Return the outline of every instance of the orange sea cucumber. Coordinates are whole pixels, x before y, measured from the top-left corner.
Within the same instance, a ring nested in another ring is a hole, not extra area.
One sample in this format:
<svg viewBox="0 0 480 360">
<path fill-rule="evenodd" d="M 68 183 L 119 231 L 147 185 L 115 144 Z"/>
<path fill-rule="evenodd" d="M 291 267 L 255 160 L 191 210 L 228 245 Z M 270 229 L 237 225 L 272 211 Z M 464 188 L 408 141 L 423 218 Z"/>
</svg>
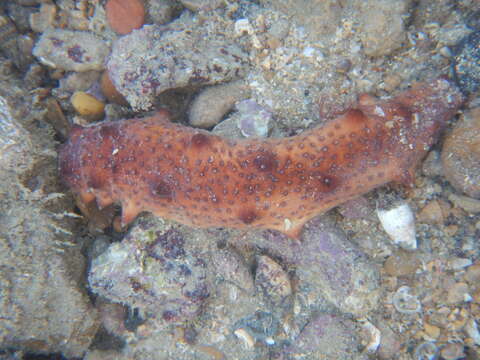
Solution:
<svg viewBox="0 0 480 360">
<path fill-rule="evenodd" d="M 280 139 L 252 139 L 231 141 L 202 130 L 187 127 L 169 122 L 167 112 L 161 111 L 151 117 L 102 123 L 83 128 L 78 127 L 73 130 L 67 143 L 62 146 L 59 157 L 60 173 L 74 192 L 86 203 L 95 199 L 101 208 L 116 202 L 122 204 L 122 223 L 127 224 L 135 218 L 139 212 L 146 211 L 196 227 L 265 228 L 278 230 L 293 238 L 298 238 L 303 225 L 311 218 L 333 207 L 390 181 L 411 183 L 415 166 L 436 140 L 443 125 L 454 115 L 462 101 L 462 96 L 453 84 L 443 78 L 426 83 L 418 84 L 390 100 L 381 101 L 367 95 L 360 97 L 357 109 L 349 111 L 327 124 L 293 137 Z"/>
</svg>

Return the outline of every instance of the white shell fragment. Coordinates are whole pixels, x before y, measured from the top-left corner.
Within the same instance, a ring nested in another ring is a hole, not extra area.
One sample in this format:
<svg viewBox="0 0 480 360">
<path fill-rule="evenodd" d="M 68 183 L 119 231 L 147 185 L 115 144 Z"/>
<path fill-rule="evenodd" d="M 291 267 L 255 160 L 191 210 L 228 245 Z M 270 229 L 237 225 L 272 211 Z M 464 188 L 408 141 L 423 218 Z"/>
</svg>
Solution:
<svg viewBox="0 0 480 360">
<path fill-rule="evenodd" d="M 394 243 L 407 250 L 415 250 L 417 247 L 414 216 L 413 211 L 407 203 L 403 202 L 398 205 L 388 210 L 382 209 L 377 209 L 377 215 L 385 231 L 390 237 Z"/>
<path fill-rule="evenodd" d="M 367 320 L 365 319 L 360 320 L 363 331 L 368 335 L 368 343 L 365 348 L 365 352 L 371 354 L 375 353 L 380 345 L 381 341 L 381 334 L 380 330 Z"/>
<path fill-rule="evenodd" d="M 421 311 L 421 303 L 415 295 L 410 294 L 411 289 L 407 286 L 401 286 L 396 292 L 393 296 L 392 300 L 395 308 L 398 312 L 405 314 L 412 314 L 417 313 Z"/>
</svg>

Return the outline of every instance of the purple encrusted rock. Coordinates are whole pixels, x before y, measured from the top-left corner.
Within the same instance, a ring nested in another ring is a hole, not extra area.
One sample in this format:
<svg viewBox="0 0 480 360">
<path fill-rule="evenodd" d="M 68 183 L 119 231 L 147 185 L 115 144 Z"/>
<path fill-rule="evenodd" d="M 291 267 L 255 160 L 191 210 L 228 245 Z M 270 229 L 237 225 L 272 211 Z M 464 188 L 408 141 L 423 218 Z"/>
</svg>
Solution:
<svg viewBox="0 0 480 360">
<path fill-rule="evenodd" d="M 364 315 L 377 306 L 379 298 L 379 273 L 376 267 L 361 250 L 348 240 L 343 232 L 334 226 L 333 222 L 324 216 L 312 220 L 305 226 L 301 242 L 295 242 L 276 232 L 270 231 L 264 232 L 264 239 L 255 239 L 256 245 L 266 249 L 268 253 L 296 267 L 296 274 L 300 280 L 299 285 L 299 291 L 305 291 L 310 293 L 320 301 L 319 293 L 344 312 L 360 316 Z"/>
<path fill-rule="evenodd" d="M 133 308 L 137 307 L 146 312 L 151 312 L 167 321 L 176 322 L 191 318 L 198 314 L 201 304 L 209 297 L 210 289 L 207 279 L 207 268 L 202 255 L 189 245 L 189 241 L 181 231 L 173 227 L 163 229 L 156 226 L 147 227 L 143 224 L 133 228 L 129 234 L 119 243 L 114 243 L 102 254 L 93 260 L 88 280 L 92 291 L 114 302 L 126 304 Z"/>
<path fill-rule="evenodd" d="M 107 64 L 109 74 L 117 90 L 124 95 L 127 100 L 134 109 L 145 110 L 150 108 L 154 105 L 156 96 L 166 90 L 190 86 L 195 87 L 220 83 L 229 81 L 242 76 L 242 68 L 248 63 L 246 54 L 235 44 L 227 40 L 223 34 L 224 30 L 214 24 L 202 24 L 200 19 L 186 12 L 179 18 L 165 26 L 147 25 L 129 34 L 118 39 L 114 44 L 111 56 Z"/>
</svg>

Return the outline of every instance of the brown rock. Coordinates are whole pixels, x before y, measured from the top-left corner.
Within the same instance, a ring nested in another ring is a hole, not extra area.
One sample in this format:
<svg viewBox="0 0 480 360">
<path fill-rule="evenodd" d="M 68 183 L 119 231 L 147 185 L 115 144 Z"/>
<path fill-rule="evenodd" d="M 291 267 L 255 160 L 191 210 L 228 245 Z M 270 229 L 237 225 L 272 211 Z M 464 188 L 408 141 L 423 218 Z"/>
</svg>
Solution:
<svg viewBox="0 0 480 360">
<path fill-rule="evenodd" d="M 408 253 L 403 251 L 399 251 L 388 258 L 385 262 L 383 268 L 386 273 L 391 276 L 404 276 L 414 274 L 420 263 L 415 253 Z"/>
<path fill-rule="evenodd" d="M 464 276 L 465 279 L 468 283 L 472 285 L 476 285 L 480 284 L 480 262 L 478 262 L 473 265 L 469 267 L 468 268 Z"/>
<path fill-rule="evenodd" d="M 465 301 L 467 296 L 468 296 L 469 288 L 467 284 L 463 282 L 457 282 L 447 290 L 447 295 L 446 302 L 449 304 L 456 304 L 461 303 Z"/>
<path fill-rule="evenodd" d="M 424 223 L 433 224 L 437 223 L 438 224 L 443 223 L 444 218 L 443 217 L 442 209 L 438 201 L 434 200 L 428 203 L 417 215 L 417 221 Z"/>
<path fill-rule="evenodd" d="M 108 0 L 108 1 L 105 7 L 106 11 L 107 20 L 111 28 L 117 33 L 121 35 L 129 34 L 134 29 L 140 28 L 144 24 L 145 10 L 142 0 Z"/>
<path fill-rule="evenodd" d="M 101 81 L 101 88 L 104 95 L 108 100 L 111 103 L 115 103 L 123 106 L 127 106 L 129 105 L 126 99 L 125 98 L 115 87 L 109 76 L 108 71 L 106 71 L 102 74 Z"/>
</svg>

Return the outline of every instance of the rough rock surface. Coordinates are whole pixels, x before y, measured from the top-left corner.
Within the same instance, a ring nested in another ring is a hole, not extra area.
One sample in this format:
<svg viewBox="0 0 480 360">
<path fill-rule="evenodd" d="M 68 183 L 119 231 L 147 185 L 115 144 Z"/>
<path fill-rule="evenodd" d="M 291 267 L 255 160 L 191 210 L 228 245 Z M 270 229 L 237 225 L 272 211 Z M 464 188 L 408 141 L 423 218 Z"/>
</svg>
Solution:
<svg viewBox="0 0 480 360">
<path fill-rule="evenodd" d="M 109 47 L 105 45 L 103 40 L 88 32 L 55 29 L 45 31 L 41 36 L 32 53 L 44 64 L 51 67 L 69 71 L 83 72 L 93 70 L 102 70 L 104 66 L 104 61 L 109 51 Z"/>
<path fill-rule="evenodd" d="M 448 136 L 445 141 L 441 155 L 444 174 L 447 179 L 458 191 L 463 192 L 469 196 L 475 198 L 480 198 L 480 108 L 475 108 L 464 115 L 464 120 L 456 124 L 454 129 Z"/>
<path fill-rule="evenodd" d="M 298 355 L 310 355 L 314 353 L 321 358 L 336 359 L 366 359 L 367 357 L 361 355 L 358 349 L 360 345 L 352 334 L 354 334 L 355 323 L 351 320 L 337 316 L 322 314 L 312 319 L 305 327 L 300 334 L 293 346 L 287 349 L 287 353 L 292 353 Z"/>
<path fill-rule="evenodd" d="M 360 9 L 359 19 L 361 31 L 360 35 L 364 48 L 365 53 L 370 56 L 383 56 L 391 54 L 393 51 L 401 47 L 403 41 L 405 41 L 404 20 L 408 6 L 408 1 L 402 0 L 373 0 L 375 1 L 362 2 Z"/>
<path fill-rule="evenodd" d="M 102 254 L 93 260 L 89 276 L 89 283 L 92 290 L 96 293 L 103 296 L 111 301 L 125 304 L 133 308 L 137 307 L 162 319 L 169 322 L 174 322 L 190 319 L 198 314 L 199 309 L 203 302 L 209 297 L 210 287 L 206 277 L 206 265 L 201 254 L 196 247 L 192 246 L 190 238 L 171 225 L 162 226 L 163 222 L 159 225 L 154 222 L 144 221 L 133 228 L 121 243 L 114 243 Z"/>
<path fill-rule="evenodd" d="M 247 63 L 247 57 L 240 47 L 233 43 L 226 40 L 219 28 L 199 24 L 199 19 L 185 13 L 180 18 L 171 23 L 167 27 L 155 26 L 147 26 L 119 39 L 114 44 L 111 56 L 107 65 L 111 79 L 119 92 L 123 94 L 133 108 L 147 110 L 155 103 L 155 96 L 168 89 L 173 89 L 190 86 L 210 85 L 231 80 L 241 75 L 241 70 Z"/>
<path fill-rule="evenodd" d="M 351 313 L 357 316 L 363 316 L 378 305 L 380 293 L 378 289 L 379 281 L 378 269 L 372 264 L 361 250 L 347 240 L 344 234 L 329 221 L 326 217 L 311 220 L 305 227 L 302 242 L 296 244 L 284 237 L 267 231 L 264 240 L 258 238 L 254 240 L 258 246 L 266 247 L 271 254 L 282 258 L 286 262 L 297 266 L 296 274 L 299 278 L 298 286 L 302 287 L 303 291 L 319 299 L 322 295 L 343 312 Z"/>
<path fill-rule="evenodd" d="M 98 328 L 97 315 L 85 293 L 80 286 L 80 277 L 84 270 L 83 258 L 78 245 L 74 243 L 67 224 L 62 220 L 68 207 L 61 199 L 62 194 L 54 193 L 56 180 L 55 163 L 56 154 L 53 147 L 53 138 L 50 128 L 43 123 L 40 112 L 33 109 L 28 93 L 22 90 L 16 82 L 4 79 L 0 74 L 0 169 L 0 255 L 0 346 L 42 353 L 62 353 L 68 357 L 80 357 L 88 348 Z"/>
</svg>

